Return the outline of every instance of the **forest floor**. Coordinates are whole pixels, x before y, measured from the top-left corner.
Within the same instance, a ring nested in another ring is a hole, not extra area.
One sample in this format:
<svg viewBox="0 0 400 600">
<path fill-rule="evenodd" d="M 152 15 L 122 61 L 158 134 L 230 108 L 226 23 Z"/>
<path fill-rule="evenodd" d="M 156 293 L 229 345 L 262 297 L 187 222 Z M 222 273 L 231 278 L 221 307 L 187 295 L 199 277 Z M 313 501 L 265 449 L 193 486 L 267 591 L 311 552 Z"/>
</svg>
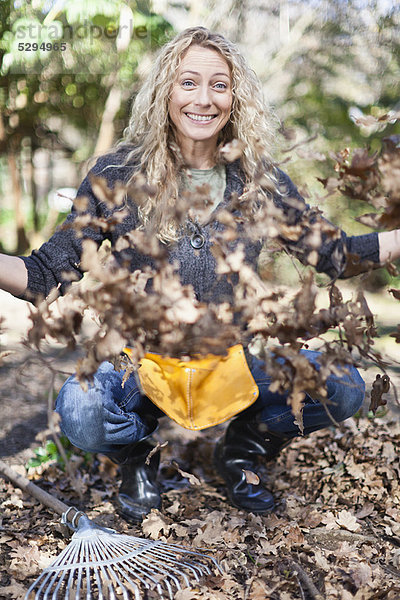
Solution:
<svg viewBox="0 0 400 600">
<path fill-rule="evenodd" d="M 399 482 L 400 410 L 392 390 L 388 395 L 388 405 L 373 418 L 368 412 L 369 398 L 360 414 L 344 423 L 340 429 L 328 428 L 304 438 L 296 438 L 275 461 L 262 465 L 263 478 L 275 495 L 278 508 L 267 516 L 256 516 L 236 509 L 227 502 L 223 482 L 212 469 L 212 453 L 215 440 L 224 432 L 224 425 L 198 432 L 184 430 L 167 419 L 161 419 L 156 439 L 169 444 L 161 450 L 160 479 L 164 482 L 163 505 L 161 511 L 153 511 L 139 526 L 130 525 L 118 516 L 112 504 L 118 488 L 118 474 L 110 461 L 100 455 L 88 457 L 75 449 L 69 463 L 75 474 L 72 480 L 54 459 L 26 471 L 26 464 L 51 437 L 47 420 L 49 388 L 51 397 L 51 372 L 18 341 L 29 323 L 27 304 L 0 293 L 0 314 L 6 318 L 2 347 L 13 350 L 0 367 L 0 458 L 52 494 L 84 511 L 99 523 L 120 532 L 206 550 L 220 562 L 224 575 L 210 575 L 192 588 L 177 592 L 176 600 L 322 600 L 398 600 L 400 596 L 400 493 Z M 63 535 L 57 516 L 11 484 L 0 478 L 0 600 L 22 599 L 30 584 L 70 541 Z M 374 308 L 373 301 L 370 306 L 381 315 L 381 331 L 395 329 L 398 321 L 392 306 Z M 392 359 L 399 360 L 399 347 L 391 338 L 387 344 Z M 363 373 L 369 388 L 378 370 L 372 367 Z M 398 364 L 388 370 L 394 385 L 399 381 Z M 73 356 L 61 363 L 64 371 L 73 371 Z M 60 349 L 49 346 L 46 357 L 52 359 Z M 66 375 L 57 375 L 54 390 L 59 389 Z M 157 594 L 149 592 L 147 598 L 158 598 Z M 178 474 L 174 461 L 184 473 Z"/>
</svg>

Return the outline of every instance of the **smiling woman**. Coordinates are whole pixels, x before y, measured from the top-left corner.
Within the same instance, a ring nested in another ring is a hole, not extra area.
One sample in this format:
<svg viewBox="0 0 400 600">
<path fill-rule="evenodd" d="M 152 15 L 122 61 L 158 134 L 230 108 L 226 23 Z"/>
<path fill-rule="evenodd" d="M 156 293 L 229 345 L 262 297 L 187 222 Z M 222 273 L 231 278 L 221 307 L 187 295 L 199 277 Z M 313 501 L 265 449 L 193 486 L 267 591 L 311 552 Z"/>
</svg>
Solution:
<svg viewBox="0 0 400 600">
<path fill-rule="evenodd" d="M 73 281 L 83 277 L 82 253 L 84 241 L 111 242 L 114 259 L 138 279 L 138 273 L 163 285 L 157 277 L 168 261 L 175 269 L 174 285 L 184 284 L 185 315 L 206 314 L 207 340 L 220 336 L 226 356 L 193 352 L 187 335 L 183 356 L 161 356 L 151 351 L 144 326 L 135 350 L 141 361 L 137 379 L 116 371 L 110 362 L 102 362 L 87 391 L 83 391 L 76 376 L 67 380 L 58 396 L 56 409 L 61 415 L 61 428 L 75 445 L 88 451 L 105 453 L 121 465 L 122 483 L 116 505 L 121 513 L 133 522 L 162 503 L 157 478 L 159 454 L 152 452 L 151 433 L 157 429 L 157 419 L 166 414 L 188 429 L 201 429 L 221 423 L 238 414 L 217 444 L 214 456 L 215 467 L 226 482 L 228 497 L 238 508 L 262 514 L 275 506 L 271 492 L 255 477 L 246 478 L 246 472 L 257 472 L 257 456 L 272 459 L 301 431 L 288 405 L 288 395 L 272 392 L 266 363 L 247 353 L 249 317 L 242 319 L 243 303 L 237 315 L 229 313 L 237 298 L 235 287 L 241 278 L 237 270 L 221 269 L 215 257 L 219 239 L 227 243 L 227 261 L 242 254 L 244 273 L 255 272 L 263 240 L 269 234 L 268 223 L 279 232 L 279 242 L 303 261 L 334 278 L 345 277 L 357 256 L 359 272 L 372 263 L 379 266 L 379 251 L 396 259 L 400 255 L 397 236 L 372 234 L 350 237 L 322 219 L 316 238 L 312 219 L 306 220 L 307 206 L 288 176 L 272 163 L 273 119 L 262 97 L 261 84 L 236 46 L 223 36 L 198 26 L 186 30 L 162 47 L 150 73 L 134 101 L 131 118 L 124 137 L 111 154 L 101 157 L 78 190 L 76 203 L 65 224 L 43 246 L 27 257 L 0 257 L 0 287 L 33 301 L 57 288 L 62 295 Z M 353 415 L 363 402 L 364 384 L 356 369 L 349 364 L 345 372 L 334 364 L 323 391 L 330 415 L 318 398 L 305 391 L 301 412 L 305 435 Z M 195 218 L 182 198 L 195 199 L 195 183 L 208 185 L 207 220 Z M 91 177 L 104 176 L 109 187 L 126 191 L 124 212 L 119 204 L 104 199 Z M 252 211 L 251 193 L 264 208 L 257 235 L 241 226 Z M 297 357 L 313 374 L 320 369 L 319 354 L 302 349 Z M 221 335 L 228 314 L 239 319 L 234 346 Z M 84 228 L 77 232 L 83 196 L 87 199 Z M 168 319 L 162 312 L 155 333 L 160 336 Z M 226 160 L 226 144 L 241 150 Z M 155 247 L 163 262 L 155 264 L 149 247 Z M 159 298 L 155 285 L 145 290 L 154 295 L 154 308 Z M 269 312 L 258 314 L 258 322 L 270 320 Z M 131 240 L 146 239 L 147 251 Z M 284 233 L 294 227 L 299 234 L 295 239 Z M 234 236 L 226 226 L 229 222 L 237 224 Z M 164 313 L 176 315 L 171 301 Z M 134 301 L 143 299 L 144 290 L 140 289 Z M 127 317 L 122 308 L 119 329 Z M 148 235 L 131 237 L 138 229 Z M 126 334 L 126 345 L 136 345 Z M 175 328 L 186 332 L 181 322 Z M 155 236 L 161 243 L 151 246 Z M 129 187 L 137 179 L 141 185 Z"/>
</svg>

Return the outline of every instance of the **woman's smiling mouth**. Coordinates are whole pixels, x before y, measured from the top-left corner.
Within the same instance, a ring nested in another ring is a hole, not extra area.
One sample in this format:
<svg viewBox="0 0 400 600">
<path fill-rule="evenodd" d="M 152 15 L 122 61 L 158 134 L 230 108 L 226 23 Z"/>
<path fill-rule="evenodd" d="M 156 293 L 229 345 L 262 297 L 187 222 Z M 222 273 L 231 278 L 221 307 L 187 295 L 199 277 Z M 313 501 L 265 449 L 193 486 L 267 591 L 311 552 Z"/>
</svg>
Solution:
<svg viewBox="0 0 400 600">
<path fill-rule="evenodd" d="M 193 113 L 185 113 L 188 118 L 192 121 L 199 122 L 209 122 L 213 120 L 213 119 L 217 117 L 217 115 L 201 115 Z"/>
</svg>

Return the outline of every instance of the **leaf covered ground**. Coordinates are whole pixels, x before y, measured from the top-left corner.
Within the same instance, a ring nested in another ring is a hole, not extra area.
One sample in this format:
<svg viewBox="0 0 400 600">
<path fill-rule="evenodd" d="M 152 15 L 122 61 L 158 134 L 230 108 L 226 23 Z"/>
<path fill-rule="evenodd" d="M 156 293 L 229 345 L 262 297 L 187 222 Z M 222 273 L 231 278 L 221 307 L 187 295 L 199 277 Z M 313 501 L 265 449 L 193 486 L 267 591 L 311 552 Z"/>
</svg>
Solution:
<svg viewBox="0 0 400 600">
<path fill-rule="evenodd" d="M 161 478 L 164 482 L 163 506 L 161 511 L 153 511 L 141 526 L 131 526 L 115 514 L 112 502 L 117 490 L 118 475 L 112 463 L 102 456 L 85 457 L 76 450 L 70 460 L 77 479 L 74 484 L 55 461 L 29 470 L 29 477 L 44 489 L 85 511 L 91 518 L 120 532 L 208 550 L 221 564 L 225 572 L 223 576 L 214 575 L 193 588 L 178 592 L 176 600 L 251 600 L 291 600 L 320 598 L 345 600 L 394 599 L 400 598 L 400 515 L 399 464 L 400 426 L 397 407 L 392 397 L 386 411 L 380 408 L 382 417 L 370 419 L 365 416 L 347 421 L 341 430 L 327 429 L 293 441 L 275 462 L 264 464 L 261 473 L 277 497 L 277 510 L 267 516 L 255 516 L 236 509 L 227 502 L 223 482 L 212 469 L 212 448 L 225 426 L 219 426 L 200 433 L 187 432 L 164 418 L 157 435 L 159 442 L 169 442 L 161 451 Z M 0 598 L 7 600 L 22 598 L 29 585 L 68 543 L 56 515 L 4 480 L 0 478 Z M 0 452 L 3 459 L 22 473 L 27 460 L 46 439 L 46 391 L 50 374 L 38 364 L 23 365 L 23 359 L 9 357 L 2 370 L 1 386 L 2 406 Z M 76 492 L 82 490 L 81 500 Z"/>
</svg>

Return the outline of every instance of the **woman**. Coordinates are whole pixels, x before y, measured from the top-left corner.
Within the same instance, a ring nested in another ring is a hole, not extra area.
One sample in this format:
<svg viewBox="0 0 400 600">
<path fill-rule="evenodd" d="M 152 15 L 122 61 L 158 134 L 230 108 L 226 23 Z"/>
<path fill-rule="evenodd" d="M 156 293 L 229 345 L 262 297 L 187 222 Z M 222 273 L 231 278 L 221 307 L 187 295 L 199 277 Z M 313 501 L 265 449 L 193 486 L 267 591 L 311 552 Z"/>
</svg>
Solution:
<svg viewBox="0 0 400 600">
<path fill-rule="evenodd" d="M 90 173 L 105 177 L 111 188 L 119 181 L 127 182 L 140 170 L 157 192 L 139 206 L 129 201 L 130 214 L 112 231 L 111 241 L 114 246 L 119 237 L 128 231 L 151 224 L 168 250 L 170 261 L 178 261 L 181 281 L 192 285 L 197 299 L 203 302 L 232 301 L 232 283 L 216 274 L 215 260 L 210 250 L 211 224 L 196 225 L 194 230 L 181 230 L 171 217 L 169 205 L 183 190 L 205 182 L 209 183 L 212 203 L 209 213 L 227 204 L 232 192 L 240 194 L 251 186 L 260 159 L 265 166 L 265 175 L 274 189 L 273 200 L 296 222 L 300 221 L 304 202 L 288 177 L 272 165 L 269 155 L 271 140 L 271 118 L 263 103 L 260 84 L 235 46 L 223 37 L 202 27 L 194 27 L 184 31 L 163 47 L 146 82 L 136 98 L 125 140 L 114 153 L 100 158 Z M 122 480 L 118 498 L 119 511 L 128 519 L 137 521 L 152 508 L 161 506 L 160 491 L 156 480 L 159 456 L 156 452 L 146 461 L 153 446 L 150 437 L 157 427 L 157 419 L 174 408 L 158 395 L 155 382 L 163 383 L 155 366 L 157 358 L 153 356 L 148 365 L 146 395 L 141 392 L 133 375 L 121 386 L 122 374 L 114 370 L 110 363 L 103 363 L 95 375 L 93 383 L 85 393 L 73 376 L 66 381 L 57 399 L 56 410 L 60 413 L 62 430 L 75 445 L 87 451 L 105 453 L 121 466 Z M 228 409 L 216 419 L 206 418 L 198 425 L 183 420 L 184 427 L 203 428 L 237 415 L 229 424 L 224 437 L 216 443 L 215 467 L 225 480 L 230 501 L 238 507 L 261 515 L 274 507 L 273 495 L 261 484 L 247 482 L 245 471 L 257 471 L 257 456 L 272 458 L 300 432 L 283 395 L 269 392 L 269 380 L 262 361 L 244 354 L 241 347 L 233 350 L 229 362 L 232 380 L 239 381 L 240 395 L 228 377 L 219 391 L 230 390 L 224 402 Z M 39 294 L 47 296 L 55 286 L 63 294 L 72 278 L 81 279 L 80 260 L 83 242 L 70 227 L 56 232 L 51 239 L 29 257 L 0 257 L 0 286 L 17 296 L 30 299 Z M 400 256 L 397 232 L 348 237 L 342 232 L 335 240 L 325 239 L 318 250 L 317 269 L 335 277 L 346 277 L 346 254 L 358 255 L 361 261 L 380 263 Z M 353 415 L 360 407 L 364 394 L 364 384 L 356 369 L 351 367 L 345 376 L 329 378 L 327 388 L 331 416 L 339 422 Z M 331 420 L 321 402 L 307 395 L 303 410 L 304 434 L 331 425 Z M 87 177 L 77 193 L 89 199 L 88 211 L 91 215 L 110 216 L 113 212 L 95 197 Z M 225 165 L 220 163 L 218 149 L 235 138 L 243 143 L 243 156 Z M 128 260 L 132 271 L 148 264 L 148 258 L 132 247 L 114 254 L 119 261 Z M 245 239 L 246 261 L 254 266 L 261 246 Z M 105 238 L 100 229 L 88 228 L 84 235 L 100 243 Z M 318 353 L 304 351 L 311 362 L 316 363 Z M 217 405 L 221 394 L 217 392 L 209 401 Z M 291 245 L 295 252 L 301 251 L 302 241 Z M 77 214 L 73 211 L 66 223 L 73 222 Z M 229 404 L 229 393 L 235 398 L 234 406 Z M 297 209 L 288 199 L 297 200 Z M 146 383 L 146 372 L 140 382 Z"/>
</svg>

